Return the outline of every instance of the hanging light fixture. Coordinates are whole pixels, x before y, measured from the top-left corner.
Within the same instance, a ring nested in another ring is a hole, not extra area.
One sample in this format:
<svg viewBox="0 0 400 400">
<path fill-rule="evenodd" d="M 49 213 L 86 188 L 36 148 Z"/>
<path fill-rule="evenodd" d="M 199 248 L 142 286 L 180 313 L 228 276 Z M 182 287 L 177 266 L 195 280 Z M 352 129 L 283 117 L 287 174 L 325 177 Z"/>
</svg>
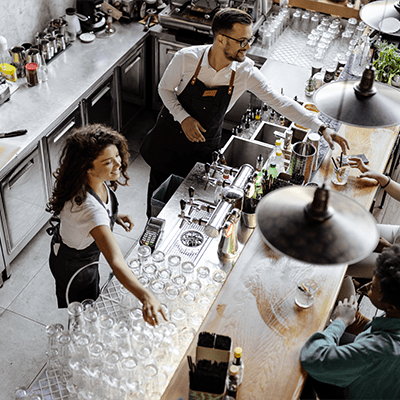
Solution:
<svg viewBox="0 0 400 400">
<path fill-rule="evenodd" d="M 368 4 L 361 8 L 360 13 L 360 17 L 366 24 L 375 29 L 394 36 L 400 36 L 400 0 L 384 0 L 382 1 L 376 1 Z"/>
<path fill-rule="evenodd" d="M 361 81 L 340 81 L 334 82 L 324 85 L 317 90 L 314 95 L 314 101 L 319 111 L 331 118 L 349 125 L 358 126 L 367 128 L 382 127 L 387 127 L 400 124 L 400 114 L 399 110 L 400 98 L 400 90 L 386 84 L 375 81 L 375 69 L 372 65 L 368 65 L 364 71 L 362 76 Z"/>
<path fill-rule="evenodd" d="M 331 191 L 322 186 L 317 188 L 292 186 L 279 189 L 267 194 L 259 203 L 256 210 L 257 226 L 266 244 L 278 252 L 285 255 L 304 262 L 321 265 L 350 264 L 361 260 L 373 252 L 378 242 L 379 236 L 377 225 L 374 218 L 367 210 L 354 200 L 337 192 Z"/>
</svg>

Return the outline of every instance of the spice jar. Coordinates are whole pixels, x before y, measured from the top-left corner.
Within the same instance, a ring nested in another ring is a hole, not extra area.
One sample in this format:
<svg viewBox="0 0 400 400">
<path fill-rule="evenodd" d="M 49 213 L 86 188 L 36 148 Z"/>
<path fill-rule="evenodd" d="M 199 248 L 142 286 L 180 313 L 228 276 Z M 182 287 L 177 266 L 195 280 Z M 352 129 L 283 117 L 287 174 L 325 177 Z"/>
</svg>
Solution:
<svg viewBox="0 0 400 400">
<path fill-rule="evenodd" d="M 25 68 L 27 72 L 27 76 L 26 74 L 28 85 L 30 86 L 34 86 L 39 84 L 38 75 L 38 64 L 36 63 L 29 63 L 27 64 L 26 64 Z"/>
</svg>

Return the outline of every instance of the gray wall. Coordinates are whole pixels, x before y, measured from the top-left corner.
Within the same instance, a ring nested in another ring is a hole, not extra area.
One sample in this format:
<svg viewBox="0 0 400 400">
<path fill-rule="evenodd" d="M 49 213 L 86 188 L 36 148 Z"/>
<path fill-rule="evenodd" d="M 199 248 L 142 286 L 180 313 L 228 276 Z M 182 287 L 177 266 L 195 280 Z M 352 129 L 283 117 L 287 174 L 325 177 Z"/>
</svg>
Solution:
<svg viewBox="0 0 400 400">
<path fill-rule="evenodd" d="M 43 30 L 51 19 L 57 18 L 65 14 L 65 9 L 69 7 L 75 7 L 76 0 L 0 0 L 0 35 L 6 37 L 9 48 L 19 45 L 25 42 L 33 42 L 36 32 Z"/>
</svg>

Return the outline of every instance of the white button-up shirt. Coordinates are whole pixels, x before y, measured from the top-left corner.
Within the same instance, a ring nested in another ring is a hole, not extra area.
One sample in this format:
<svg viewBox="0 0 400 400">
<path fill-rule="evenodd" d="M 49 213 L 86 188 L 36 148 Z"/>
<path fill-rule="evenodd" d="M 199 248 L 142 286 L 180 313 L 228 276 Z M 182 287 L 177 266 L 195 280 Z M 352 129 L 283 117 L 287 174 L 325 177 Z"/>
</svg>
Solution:
<svg viewBox="0 0 400 400">
<path fill-rule="evenodd" d="M 212 45 L 203 45 L 201 46 L 193 46 L 179 50 L 169 64 L 158 86 L 159 94 L 164 104 L 171 113 L 176 121 L 180 123 L 189 116 L 180 103 L 177 97 L 184 89 L 194 74 L 201 56 L 205 52 L 198 77 L 207 87 L 228 86 L 230 81 L 232 69 L 236 71 L 232 96 L 227 111 L 229 111 L 244 92 L 249 91 L 288 119 L 300 125 L 317 131 L 322 124 L 315 113 L 309 111 L 300 106 L 297 102 L 273 90 L 260 70 L 254 66 L 254 62 L 246 56 L 244 62 L 233 61 L 226 67 L 218 71 L 211 67 L 208 60 L 208 54 Z"/>
</svg>

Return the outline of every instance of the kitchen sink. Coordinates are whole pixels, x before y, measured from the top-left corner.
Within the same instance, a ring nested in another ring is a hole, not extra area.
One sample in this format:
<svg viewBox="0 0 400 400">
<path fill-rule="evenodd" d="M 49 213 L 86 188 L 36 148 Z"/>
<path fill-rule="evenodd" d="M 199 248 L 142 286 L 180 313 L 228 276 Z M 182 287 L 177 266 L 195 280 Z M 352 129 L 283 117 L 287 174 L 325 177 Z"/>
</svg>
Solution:
<svg viewBox="0 0 400 400">
<path fill-rule="evenodd" d="M 228 166 L 235 168 L 239 168 L 244 164 L 249 164 L 255 167 L 257 158 L 261 153 L 265 162 L 267 160 L 274 147 L 272 144 L 251 140 L 244 139 L 236 136 L 231 136 L 227 143 L 221 151 L 224 155 Z M 275 142 L 275 138 L 273 142 Z"/>
<path fill-rule="evenodd" d="M 267 122 L 263 122 L 252 137 L 252 139 L 261 142 L 270 144 L 274 146 L 275 144 L 275 140 L 281 138 L 284 142 L 286 127 L 281 126 Z"/>
</svg>

